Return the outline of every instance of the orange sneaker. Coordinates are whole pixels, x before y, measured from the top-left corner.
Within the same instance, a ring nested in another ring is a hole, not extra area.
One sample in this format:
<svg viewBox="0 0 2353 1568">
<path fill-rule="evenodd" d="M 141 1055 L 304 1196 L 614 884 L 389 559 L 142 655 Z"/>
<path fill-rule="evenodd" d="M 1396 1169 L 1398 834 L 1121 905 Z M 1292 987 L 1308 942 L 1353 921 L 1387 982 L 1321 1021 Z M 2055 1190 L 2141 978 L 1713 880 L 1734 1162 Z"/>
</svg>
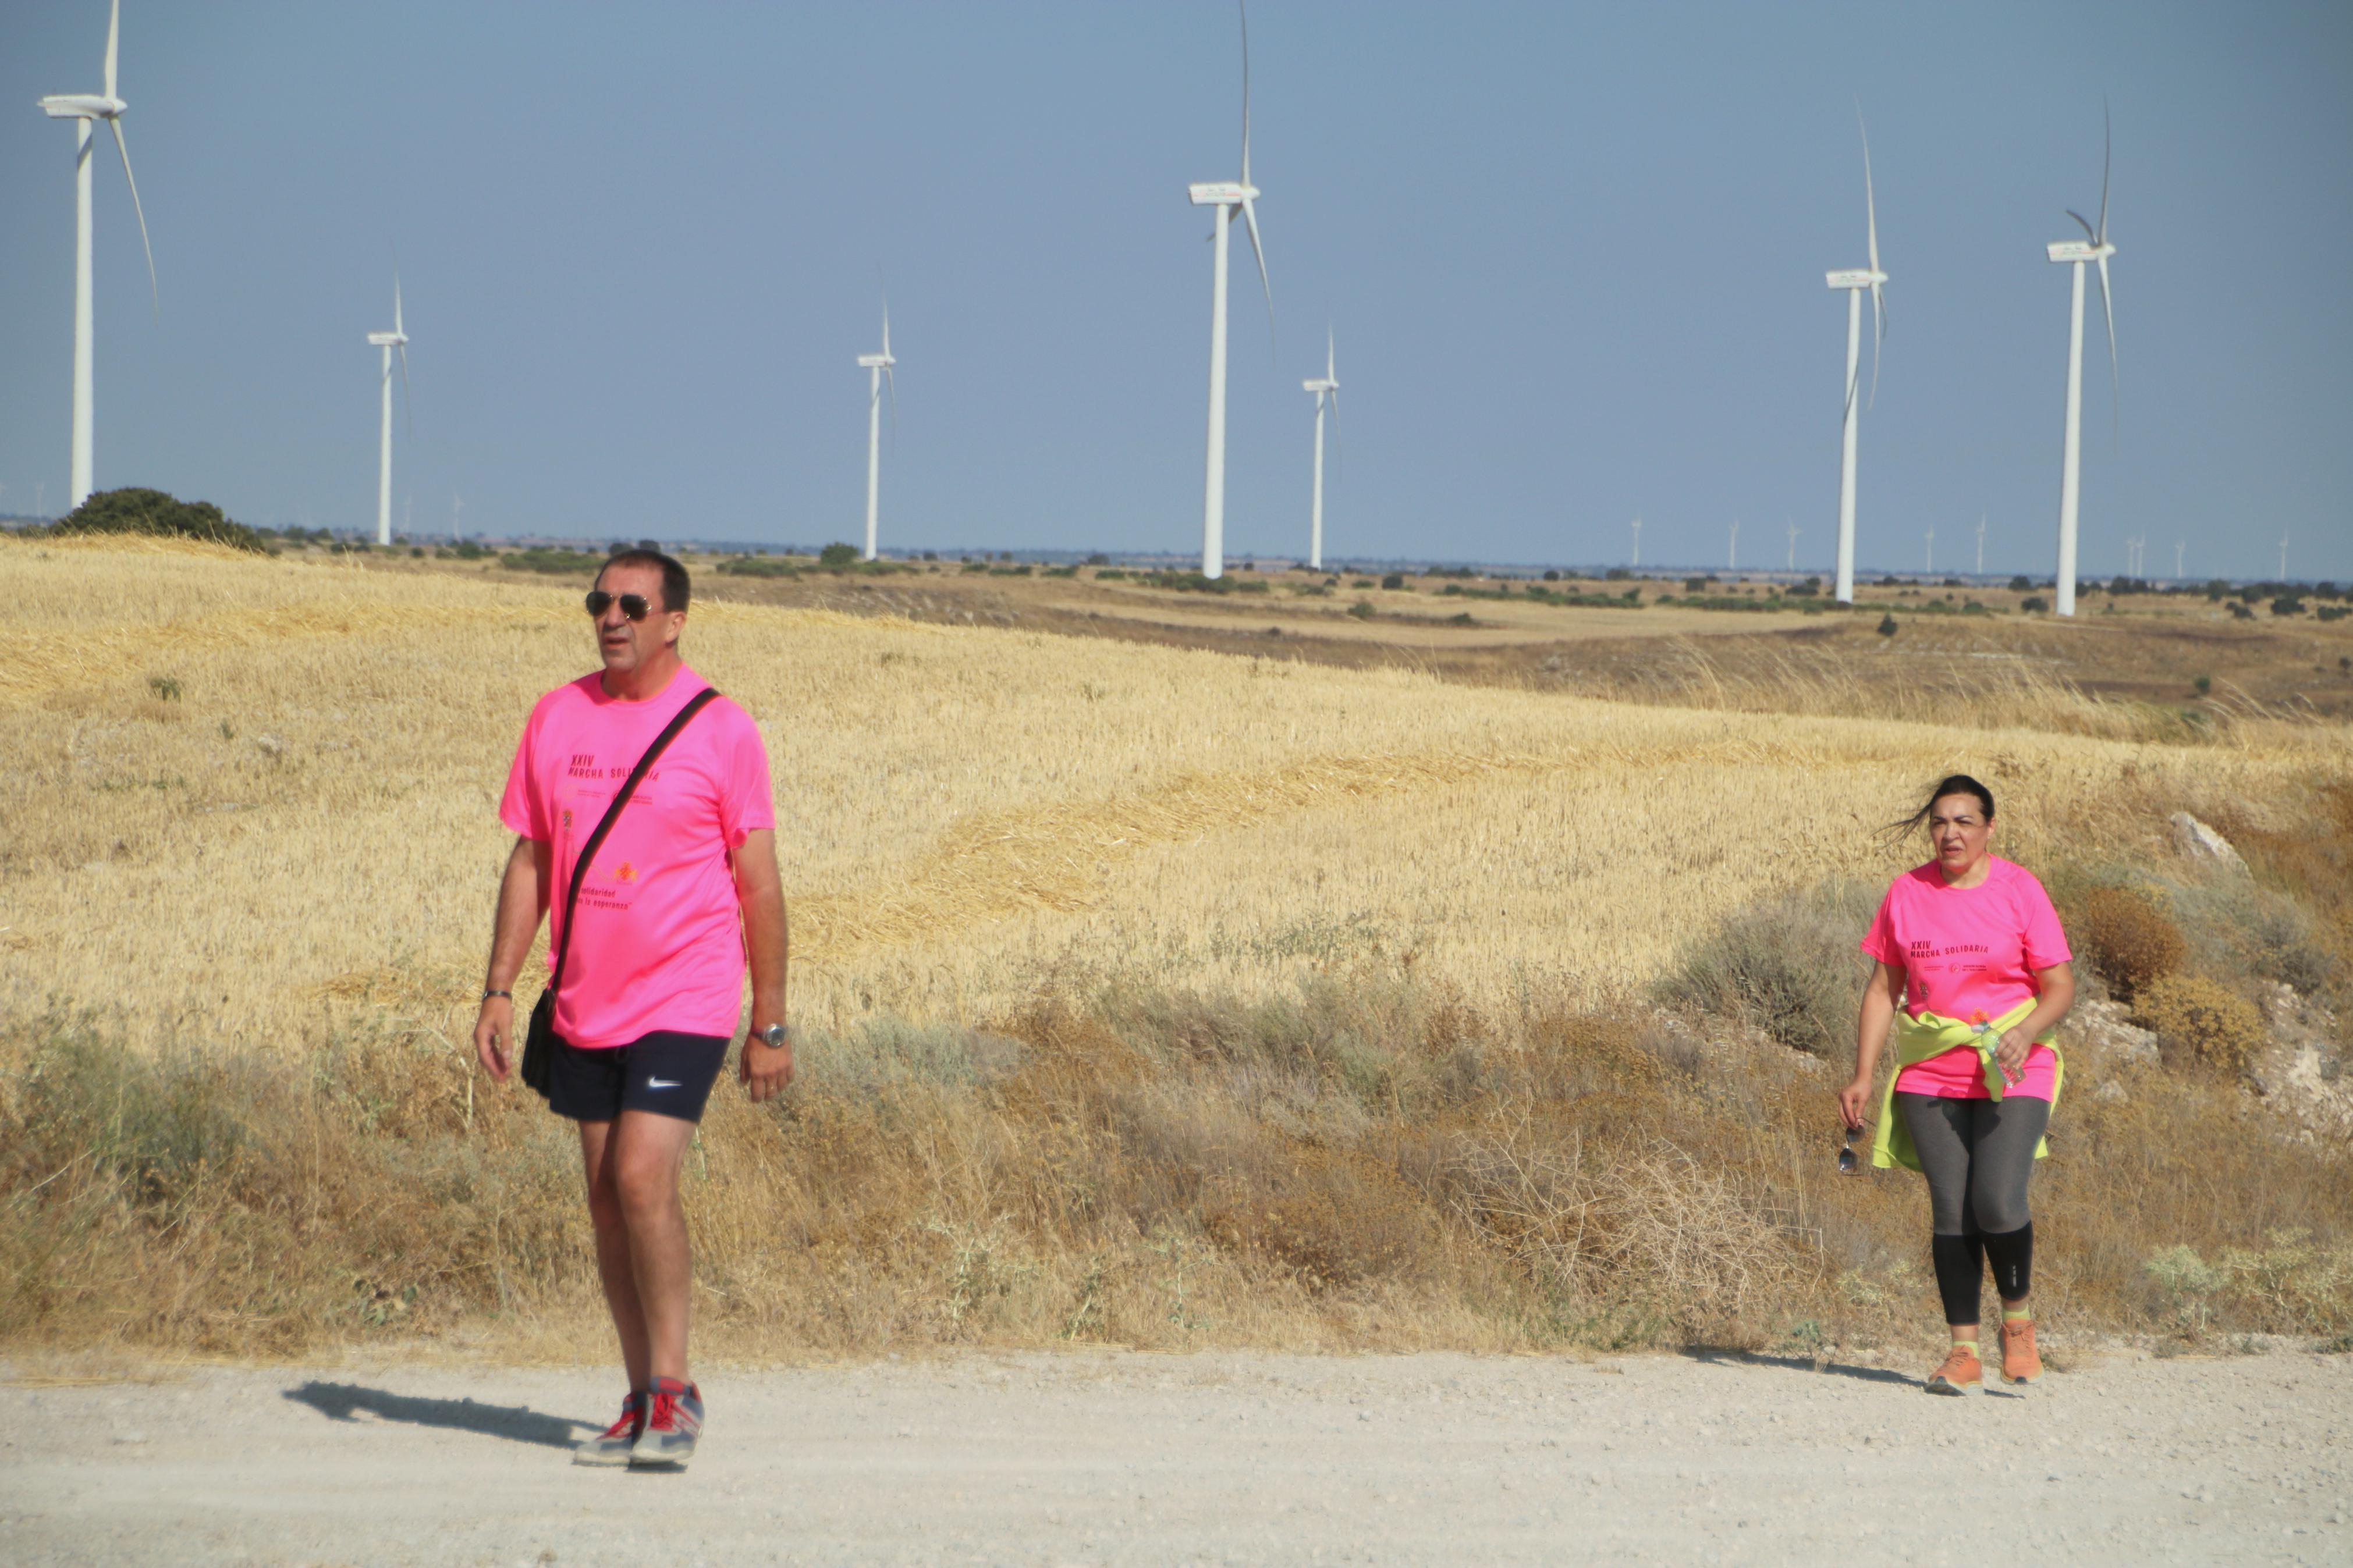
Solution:
<svg viewBox="0 0 2353 1568">
<path fill-rule="evenodd" d="M 2004 1321 L 2000 1329 L 2003 1376 L 2011 1384 L 2030 1384 L 2040 1380 L 2043 1370 L 2036 1347 L 2033 1321 L 2029 1320 Z"/>
<path fill-rule="evenodd" d="M 1974 1395 L 1983 1393 L 1982 1364 L 1977 1353 L 1966 1345 L 1955 1342 L 1946 1361 L 1927 1378 L 1926 1390 L 1933 1394 L 1954 1395 Z"/>
</svg>

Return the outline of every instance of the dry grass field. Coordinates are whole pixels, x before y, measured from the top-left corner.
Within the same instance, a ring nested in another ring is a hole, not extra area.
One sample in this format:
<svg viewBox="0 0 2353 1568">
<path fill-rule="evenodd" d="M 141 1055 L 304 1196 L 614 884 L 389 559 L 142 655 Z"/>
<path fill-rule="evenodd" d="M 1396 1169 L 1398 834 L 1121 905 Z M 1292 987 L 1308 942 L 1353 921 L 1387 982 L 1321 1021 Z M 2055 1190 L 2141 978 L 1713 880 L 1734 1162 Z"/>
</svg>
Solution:
<svg viewBox="0 0 2353 1568">
<path fill-rule="evenodd" d="M 2180 918 L 2190 962 L 2246 990 L 2285 940 L 2312 1006 L 2334 999 L 2353 939 L 2353 809 L 2345 727 L 2251 710 L 2221 725 L 2147 725 L 2050 680 L 1885 710 L 1753 665 L 1738 703 L 1615 703 L 1400 663 L 1380 668 L 747 602 L 708 576 L 686 637 L 691 663 L 758 720 L 775 762 L 805 1074 L 773 1115 L 723 1089 L 689 1165 L 706 1344 L 774 1357 L 947 1342 L 1513 1347 L 1634 1342 L 1883 1342 L 1932 1327 L 1917 1184 L 1829 1179 L 1831 1067 L 1730 1005 L 1661 1005 L 1726 930 L 1844 933 L 1857 896 L 1909 862 L 1876 831 L 1944 771 L 1975 771 L 2004 795 L 2003 847 L 2065 889 L 2146 882 Z M 473 1072 L 465 1043 L 504 840 L 494 802 L 529 702 L 591 662 L 577 582 L 153 543 L 6 540 L 0 551 L 32 633 L 0 673 L 0 1331 L 19 1342 L 269 1352 L 391 1334 L 553 1357 L 605 1351 L 565 1130 Z M 2042 1189 L 2053 1332 L 2353 1330 L 2353 1166 L 2342 1138 L 2297 1134 L 2228 1079 L 2084 1058 Z M 2256 864 L 2243 897 L 2169 848 L 2169 812 L 2224 824 Z"/>
</svg>

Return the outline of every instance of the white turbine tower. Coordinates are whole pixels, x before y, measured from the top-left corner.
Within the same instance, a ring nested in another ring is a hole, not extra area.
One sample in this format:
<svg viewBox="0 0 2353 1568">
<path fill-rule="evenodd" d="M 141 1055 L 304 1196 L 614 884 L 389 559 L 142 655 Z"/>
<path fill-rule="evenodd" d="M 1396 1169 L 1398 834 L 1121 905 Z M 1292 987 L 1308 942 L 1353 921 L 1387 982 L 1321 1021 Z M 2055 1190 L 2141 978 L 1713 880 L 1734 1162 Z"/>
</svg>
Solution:
<svg viewBox="0 0 2353 1568">
<path fill-rule="evenodd" d="M 113 133 L 132 195 L 151 274 L 151 294 L 160 307 L 153 258 L 120 118 L 128 106 L 116 93 L 120 0 L 113 0 L 104 61 L 102 94 L 51 95 L 39 100 L 39 106 L 49 117 L 78 121 L 75 322 L 70 473 L 70 507 L 78 507 L 94 489 L 94 374 L 92 253 L 92 167 L 93 121 L 104 120 Z"/>
<path fill-rule="evenodd" d="M 1925 573 L 1934 574 L 1933 548 L 1935 531 L 1932 523 L 1925 531 L 1925 555 L 1924 569 Z"/>
<path fill-rule="evenodd" d="M 2184 576 L 2184 557 L 2186 551 L 2186 541 L 2178 541 L 2176 548 L 2176 571 L 2173 578 L 2178 582 Z"/>
<path fill-rule="evenodd" d="M 2112 396 L 2118 384 L 2107 262 L 2117 251 L 2105 238 L 2112 135 L 2107 131 L 2104 108 L 2104 174 L 2099 222 L 2096 228 L 2073 209 L 2067 213 L 2085 230 L 2086 240 L 2055 242 L 2045 247 L 2048 260 L 2073 268 L 2058 553 L 2054 609 L 2058 615 L 2073 616 L 2075 603 L 2080 462 L 2081 366 L 2085 265 L 2097 264 L 2112 364 Z"/>
<path fill-rule="evenodd" d="M 858 356 L 858 366 L 870 370 L 870 428 L 865 537 L 863 560 L 870 562 L 877 559 L 879 500 L 881 414 L 884 384 L 888 381 L 895 428 L 895 379 L 892 372 L 896 361 L 891 352 L 887 298 L 883 304 L 881 349 L 879 353 Z"/>
<path fill-rule="evenodd" d="M 1795 568 L 1795 547 L 1801 530 L 1791 521 L 1787 528 L 1788 544 L 1788 569 L 1794 574 Z"/>
<path fill-rule="evenodd" d="M 1643 521 L 1638 515 L 1631 522 L 1632 542 L 1631 566 L 1637 569 L 1640 565 L 1640 542 Z"/>
<path fill-rule="evenodd" d="M 1303 380 L 1303 389 L 1315 395 L 1315 429 L 1311 512 L 1309 568 L 1315 571 L 1323 570 L 1324 434 L 1327 397 L 1336 433 L 1336 394 L 1339 384 L 1335 376 L 1334 342 L 1327 330 L 1327 366 L 1323 377 Z"/>
<path fill-rule="evenodd" d="M 2289 536 L 2284 531 L 2278 545 L 2279 556 L 2278 580 L 2284 584 L 2287 581 L 2287 555 L 2289 542 Z"/>
<path fill-rule="evenodd" d="M 1736 552 L 1737 537 L 1740 526 L 1739 521 L 1736 517 L 1730 523 L 1728 549 L 1727 553 L 1727 572 L 1736 571 Z"/>
<path fill-rule="evenodd" d="M 1225 412 L 1228 299 L 1228 238 L 1232 211 L 1239 206 L 1248 229 L 1268 306 L 1271 332 L 1273 320 L 1271 292 L 1253 204 L 1261 191 L 1251 184 L 1250 171 L 1250 110 L 1246 8 L 1242 12 L 1242 130 L 1240 177 L 1238 182 L 1197 183 L 1187 187 L 1191 204 L 1215 207 L 1212 312 L 1202 562 L 1202 575 L 1211 579 L 1221 578 L 1224 568 Z"/>
<path fill-rule="evenodd" d="M 1987 524 L 1986 515 L 1981 511 L 1980 521 L 1975 531 L 1977 543 L 1975 574 L 1980 576 L 1984 574 L 1984 540 Z"/>
<path fill-rule="evenodd" d="M 367 342 L 382 351 L 379 485 L 377 517 L 377 544 L 385 548 L 391 544 L 390 509 L 392 458 L 392 367 L 395 352 L 398 351 L 405 405 L 408 389 L 408 371 L 406 355 L 406 336 L 403 323 L 400 286 L 396 274 L 395 324 L 390 331 L 370 332 L 366 337 Z M 413 415 L 410 432 L 413 438 Z"/>
<path fill-rule="evenodd" d="M 1834 595 L 1838 603 L 1852 603 L 1853 584 L 1860 351 L 1862 295 L 1867 289 L 1872 298 L 1874 321 L 1872 401 L 1874 405 L 1881 344 L 1884 335 L 1886 315 L 1882 290 L 1888 279 L 1880 267 L 1875 222 L 1875 200 L 1866 135 L 1858 111 L 1866 177 L 1868 268 L 1827 272 L 1828 288 L 1850 292 L 1839 510 L 1839 534 Z"/>
</svg>

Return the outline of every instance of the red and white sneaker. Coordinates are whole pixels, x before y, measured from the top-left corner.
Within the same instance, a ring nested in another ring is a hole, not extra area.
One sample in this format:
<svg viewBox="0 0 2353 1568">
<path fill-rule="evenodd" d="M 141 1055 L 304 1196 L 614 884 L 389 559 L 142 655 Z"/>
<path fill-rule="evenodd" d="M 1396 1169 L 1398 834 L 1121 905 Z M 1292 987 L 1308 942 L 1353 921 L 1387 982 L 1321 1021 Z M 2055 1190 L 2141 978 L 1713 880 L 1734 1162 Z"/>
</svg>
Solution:
<svg viewBox="0 0 2353 1568">
<path fill-rule="evenodd" d="M 628 1454 L 628 1462 L 633 1468 L 684 1468 L 693 1455 L 703 1422 L 704 1407 L 697 1385 L 670 1378 L 656 1378 L 649 1394 L 649 1410 L 644 1429 Z"/>
<path fill-rule="evenodd" d="M 602 1433 L 575 1445 L 573 1462 L 576 1465 L 618 1467 L 630 1462 L 631 1452 L 645 1426 L 649 1401 L 645 1393 L 632 1392 L 625 1396 L 619 1418 Z"/>
</svg>

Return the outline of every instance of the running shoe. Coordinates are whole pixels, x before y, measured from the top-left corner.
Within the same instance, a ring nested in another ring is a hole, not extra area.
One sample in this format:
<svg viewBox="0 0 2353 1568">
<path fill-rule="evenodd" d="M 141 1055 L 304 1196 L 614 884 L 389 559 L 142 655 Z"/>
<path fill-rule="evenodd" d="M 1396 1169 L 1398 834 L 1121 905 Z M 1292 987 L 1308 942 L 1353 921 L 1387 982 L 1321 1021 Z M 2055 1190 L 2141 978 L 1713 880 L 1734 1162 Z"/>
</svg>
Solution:
<svg viewBox="0 0 2353 1568">
<path fill-rule="evenodd" d="M 2030 1384 L 2040 1380 L 2043 1371 L 2036 1346 L 2033 1321 L 2030 1319 L 2003 1322 L 2001 1326 L 2002 1375 L 2011 1384 Z"/>
<path fill-rule="evenodd" d="M 1944 1363 L 1927 1378 L 1926 1390 L 1933 1394 L 1954 1395 L 1974 1395 L 1983 1393 L 1982 1365 L 1977 1353 L 1967 1346 L 1956 1342 Z"/>
<path fill-rule="evenodd" d="M 619 1418 L 602 1433 L 575 1445 L 573 1462 L 577 1465 L 619 1467 L 627 1465 L 645 1426 L 649 1403 L 649 1395 L 634 1391 L 625 1395 Z"/>
<path fill-rule="evenodd" d="M 649 1406 L 644 1430 L 628 1455 L 628 1463 L 634 1468 L 683 1468 L 693 1455 L 703 1420 L 704 1408 L 697 1385 L 670 1378 L 655 1378 L 649 1395 Z"/>
</svg>

